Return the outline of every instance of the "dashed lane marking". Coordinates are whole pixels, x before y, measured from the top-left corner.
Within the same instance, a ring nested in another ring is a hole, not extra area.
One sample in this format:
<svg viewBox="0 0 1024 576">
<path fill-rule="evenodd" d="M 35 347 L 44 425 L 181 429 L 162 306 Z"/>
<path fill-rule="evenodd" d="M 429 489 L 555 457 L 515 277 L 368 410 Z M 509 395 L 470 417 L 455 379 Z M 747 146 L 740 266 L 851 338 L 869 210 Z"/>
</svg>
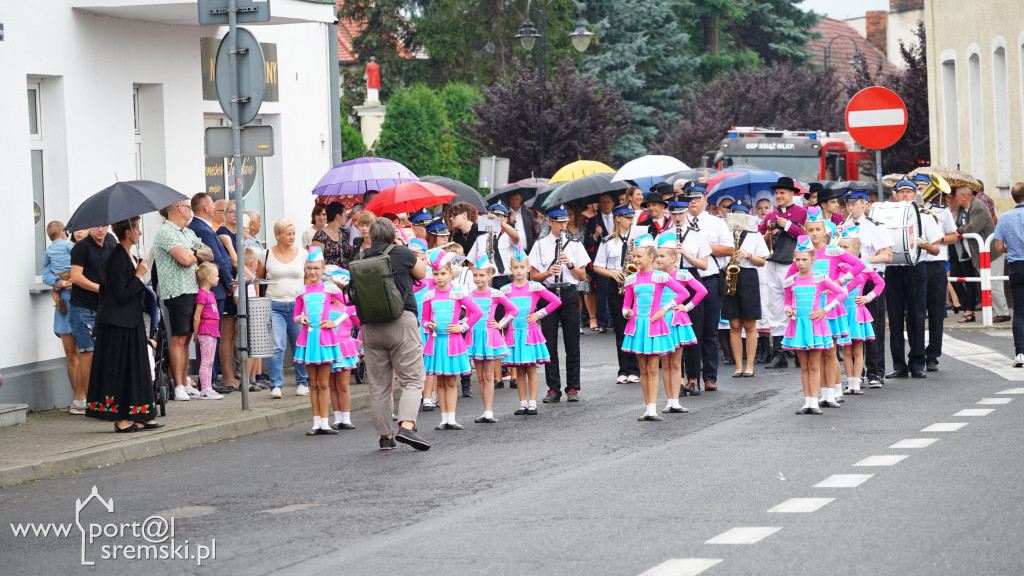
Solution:
<svg viewBox="0 0 1024 576">
<path fill-rule="evenodd" d="M 1017 395 L 1024 394 L 1024 388 L 1013 388 L 996 393 L 1000 394 Z"/>
<path fill-rule="evenodd" d="M 954 432 L 959 430 L 968 425 L 965 423 L 936 423 L 921 430 L 921 432 Z"/>
<path fill-rule="evenodd" d="M 781 530 L 783 527 L 735 527 L 706 541 L 705 544 L 754 544 L 775 533 Z"/>
<path fill-rule="evenodd" d="M 937 439 L 927 438 L 917 438 L 913 439 L 904 439 L 890 446 L 891 449 L 925 448 L 937 441 Z"/>
<path fill-rule="evenodd" d="M 949 355 L 961 361 L 978 367 L 1011 381 L 1024 381 L 1024 370 L 1013 368 L 1011 359 L 986 347 L 960 340 L 944 335 L 943 337 L 944 351 Z"/>
<path fill-rule="evenodd" d="M 1013 398 L 984 398 L 980 401 L 976 403 L 979 405 L 1004 405 L 1012 402 Z"/>
<path fill-rule="evenodd" d="M 817 510 L 835 500 L 835 498 L 793 498 L 779 504 L 767 511 L 770 513 L 809 513 Z"/>
<path fill-rule="evenodd" d="M 670 559 L 640 574 L 640 576 L 695 576 L 723 561 L 720 559 L 694 558 L 681 558 L 679 559 Z"/>
<path fill-rule="evenodd" d="M 854 464 L 854 466 L 862 467 L 879 466 L 892 466 L 908 457 L 908 455 L 874 455 L 866 458 Z"/>
<path fill-rule="evenodd" d="M 859 486 L 871 478 L 874 474 L 837 474 L 829 477 L 815 485 L 814 488 L 854 488 Z"/>
<path fill-rule="evenodd" d="M 985 416 L 995 411 L 995 409 L 987 408 L 989 409 L 981 408 L 976 408 L 972 409 L 965 409 L 960 411 L 953 415 L 955 417 L 970 417 Z"/>
</svg>

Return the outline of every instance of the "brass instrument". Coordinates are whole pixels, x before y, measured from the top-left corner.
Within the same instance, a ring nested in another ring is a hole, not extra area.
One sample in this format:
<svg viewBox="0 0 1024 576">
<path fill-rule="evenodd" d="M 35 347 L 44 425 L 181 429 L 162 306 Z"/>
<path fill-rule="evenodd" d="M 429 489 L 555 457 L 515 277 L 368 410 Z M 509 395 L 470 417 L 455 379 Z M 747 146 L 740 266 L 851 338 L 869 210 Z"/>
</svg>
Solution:
<svg viewBox="0 0 1024 576">
<path fill-rule="evenodd" d="M 494 264 L 494 257 L 496 248 L 495 235 L 492 230 L 487 230 L 487 244 L 486 253 L 489 263 Z"/>
<path fill-rule="evenodd" d="M 737 291 L 740 272 L 740 268 L 736 254 L 739 250 L 740 234 L 741 230 L 734 230 L 734 251 L 731 257 L 729 264 L 726 269 L 726 294 L 734 297 Z"/>
<path fill-rule="evenodd" d="M 837 246 L 841 239 L 843 230 L 844 230 L 851 225 L 851 223 L 854 219 L 852 215 L 848 215 L 847 219 L 843 223 L 837 227 L 837 231 L 830 240 L 828 244 L 830 246 Z"/>
<path fill-rule="evenodd" d="M 932 201 L 940 192 L 943 194 L 951 194 L 951 187 L 947 181 L 940 175 L 932 173 L 927 175 L 931 181 L 927 187 L 922 193 L 922 202 L 926 204 Z"/>
<path fill-rule="evenodd" d="M 634 247 L 632 239 L 627 236 L 626 243 L 627 241 L 625 260 L 623 267 L 623 272 L 624 278 L 629 275 L 636 273 L 639 270 L 633 261 L 633 249 Z M 624 280 L 623 283 L 619 284 L 618 293 L 623 296 L 624 292 Z"/>
</svg>

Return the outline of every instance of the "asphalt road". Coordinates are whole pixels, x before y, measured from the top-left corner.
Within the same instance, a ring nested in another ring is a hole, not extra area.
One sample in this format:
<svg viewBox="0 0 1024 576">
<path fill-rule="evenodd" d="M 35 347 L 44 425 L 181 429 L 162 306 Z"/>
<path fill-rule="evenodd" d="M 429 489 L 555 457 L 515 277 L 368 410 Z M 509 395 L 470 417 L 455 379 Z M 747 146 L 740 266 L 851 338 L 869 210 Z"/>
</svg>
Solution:
<svg viewBox="0 0 1024 576">
<path fill-rule="evenodd" d="M 512 417 L 518 403 L 514 390 L 497 391 L 495 426 L 473 424 L 482 409 L 478 398 L 460 399 L 458 417 L 466 431 L 435 432 L 439 412 L 421 414 L 420 429 L 434 447 L 424 454 L 403 446 L 391 452 L 378 452 L 369 413 L 353 414 L 357 430 L 334 437 L 304 437 L 306 425 L 0 490 L 0 557 L 6 574 L 68 573 L 81 562 L 81 537 L 77 528 L 67 537 L 14 537 L 10 524 L 75 522 L 76 500 L 86 500 L 92 488 L 115 502 L 113 514 L 92 503 L 83 513 L 82 525 L 141 522 L 152 514 L 174 519 L 175 545 L 216 545 L 216 555 L 197 567 L 195 560 L 107 560 L 101 546 L 146 543 L 138 537 L 95 537 L 85 552 L 104 573 L 165 574 L 468 574 L 635 575 L 656 567 L 654 574 L 696 574 L 687 566 L 715 564 L 703 574 L 922 574 L 1024 574 L 1024 554 L 1019 549 L 1024 508 L 1019 488 L 1024 470 L 1024 395 L 997 394 L 1024 384 L 947 356 L 927 380 L 895 380 L 818 417 L 793 415 L 802 402 L 797 369 L 769 373 L 758 366 L 757 378 L 731 380 L 732 366 L 723 366 L 720 391 L 681 401 L 692 413 L 666 416 L 662 423 L 638 423 L 644 405 L 638 385 L 616 385 L 612 336 L 584 335 L 582 402 L 543 405 L 538 417 Z M 750 545 L 705 543 L 736 527 L 760 527 L 767 536 Z M 952 332 L 954 338 L 1008 354 L 1003 332 Z M 791 498 L 833 498 L 811 513 L 768 512 Z M 834 475 L 871 475 L 837 479 L 859 485 L 847 488 L 814 486 Z M 934 423 L 967 423 L 956 432 L 921 432 Z M 890 448 L 904 439 L 936 439 L 926 448 Z M 963 409 L 995 409 L 985 416 L 953 416 Z M 871 456 L 892 456 L 887 465 L 859 465 Z M 1009 403 L 977 405 L 986 397 Z"/>
</svg>

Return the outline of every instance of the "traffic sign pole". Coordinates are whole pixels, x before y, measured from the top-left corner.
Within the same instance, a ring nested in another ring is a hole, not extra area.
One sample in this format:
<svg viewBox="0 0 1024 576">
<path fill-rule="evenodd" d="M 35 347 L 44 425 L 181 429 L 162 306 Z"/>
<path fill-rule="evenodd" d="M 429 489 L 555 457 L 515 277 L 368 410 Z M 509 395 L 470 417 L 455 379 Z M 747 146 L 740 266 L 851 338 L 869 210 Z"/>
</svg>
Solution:
<svg viewBox="0 0 1024 576">
<path fill-rule="evenodd" d="M 228 9 L 228 18 L 230 42 L 229 62 L 231 93 L 232 165 L 231 176 L 233 187 L 236 215 L 236 274 L 235 291 L 238 297 L 236 332 L 239 344 L 238 348 L 240 369 L 239 389 L 241 394 L 243 411 L 250 410 L 248 390 L 247 288 L 245 280 L 244 253 L 244 204 L 241 168 L 242 163 L 241 144 L 241 127 L 238 122 L 240 110 L 239 102 L 238 53 L 236 26 L 238 10 L 236 0 L 229 0 Z M 234 365 L 221 368 L 234 378 Z"/>
</svg>

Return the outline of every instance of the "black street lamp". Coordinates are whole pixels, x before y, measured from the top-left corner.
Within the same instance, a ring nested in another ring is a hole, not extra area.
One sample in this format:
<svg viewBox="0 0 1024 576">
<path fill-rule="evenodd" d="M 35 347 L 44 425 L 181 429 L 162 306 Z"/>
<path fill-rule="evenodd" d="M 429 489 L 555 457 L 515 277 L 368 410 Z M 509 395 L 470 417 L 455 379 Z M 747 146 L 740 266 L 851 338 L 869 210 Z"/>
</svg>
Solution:
<svg viewBox="0 0 1024 576">
<path fill-rule="evenodd" d="M 847 38 L 853 43 L 854 51 L 853 60 L 849 63 L 852 65 L 860 64 L 864 59 L 863 54 L 859 51 L 859 47 L 856 39 L 851 36 L 845 34 L 841 34 L 832 38 L 824 49 L 823 56 L 824 68 L 826 69 L 830 67 L 831 50 L 832 43 L 839 38 Z"/>
<path fill-rule="evenodd" d="M 514 38 L 519 38 L 524 49 L 531 51 L 539 39 L 538 62 L 539 108 L 538 120 L 543 115 L 545 100 L 546 62 L 546 46 L 545 35 L 548 8 L 553 4 L 555 0 L 538 0 L 536 4 L 537 24 L 536 28 L 531 20 L 525 20 L 519 32 Z M 586 29 L 586 23 L 582 15 L 582 9 L 577 1 L 573 1 L 577 8 L 578 18 L 576 28 L 569 36 L 575 49 L 581 53 L 587 50 L 591 42 L 591 38 L 594 34 Z M 544 135 L 543 124 L 539 122 L 539 147 L 540 151 L 538 169 L 542 168 L 544 156 Z M 525 13 L 529 19 L 533 1 L 529 0 Z"/>
</svg>

